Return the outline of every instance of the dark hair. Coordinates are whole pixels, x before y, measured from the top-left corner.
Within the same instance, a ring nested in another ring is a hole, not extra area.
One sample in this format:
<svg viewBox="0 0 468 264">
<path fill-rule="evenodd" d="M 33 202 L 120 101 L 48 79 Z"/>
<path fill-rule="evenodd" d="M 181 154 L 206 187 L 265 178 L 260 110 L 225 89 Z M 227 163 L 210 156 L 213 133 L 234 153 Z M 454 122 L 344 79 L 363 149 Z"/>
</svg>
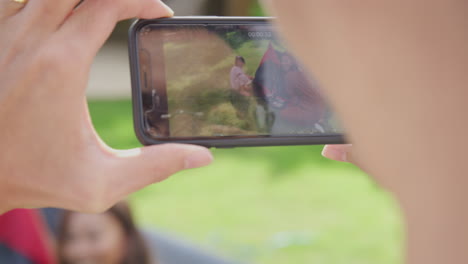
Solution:
<svg viewBox="0 0 468 264">
<path fill-rule="evenodd" d="M 244 58 L 241 56 L 236 56 L 236 61 L 240 60 L 241 62 L 245 64 L 246 63 Z"/>
<path fill-rule="evenodd" d="M 104 213 L 113 216 L 118 221 L 125 233 L 127 241 L 126 252 L 120 264 L 147 264 L 154 263 L 152 260 L 151 255 L 145 242 L 142 236 L 138 230 L 133 220 L 130 208 L 127 203 L 122 201 L 118 203 Z M 68 225 L 73 212 L 69 211 L 64 213 L 59 227 L 58 240 L 59 264 L 68 264 L 64 259 L 62 254 Z"/>
</svg>

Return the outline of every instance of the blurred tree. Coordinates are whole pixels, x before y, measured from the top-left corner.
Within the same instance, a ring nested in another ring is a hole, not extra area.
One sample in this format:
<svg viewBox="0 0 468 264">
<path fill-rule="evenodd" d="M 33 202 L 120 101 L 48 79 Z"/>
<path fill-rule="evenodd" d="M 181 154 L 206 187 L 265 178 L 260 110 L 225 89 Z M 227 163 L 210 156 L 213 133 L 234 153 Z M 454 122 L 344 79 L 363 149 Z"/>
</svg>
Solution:
<svg viewBox="0 0 468 264">
<path fill-rule="evenodd" d="M 205 12 L 204 14 L 209 15 L 222 15 L 223 13 L 224 1 L 214 0 L 207 0 L 205 3 L 203 8 Z"/>
<path fill-rule="evenodd" d="M 230 16 L 243 16 L 256 15 L 254 16 L 262 15 L 263 13 L 258 3 L 258 0 L 190 0 L 190 3 L 186 0 L 164 0 L 164 2 L 171 6 L 175 11 L 176 15 L 184 16 L 187 15 L 207 15 Z M 128 28 L 132 22 L 128 20 L 119 23 L 110 39 L 111 42 L 115 42 L 126 43 Z"/>
<path fill-rule="evenodd" d="M 225 0 L 224 7 L 224 15 L 233 16 L 247 16 L 250 14 L 250 10 L 255 1 L 253 0 Z"/>
<path fill-rule="evenodd" d="M 261 4 L 260 5 L 260 0 L 254 0 L 251 6 L 250 5 L 249 15 L 252 16 L 265 16 L 268 14 L 265 14 L 264 10 Z"/>
</svg>

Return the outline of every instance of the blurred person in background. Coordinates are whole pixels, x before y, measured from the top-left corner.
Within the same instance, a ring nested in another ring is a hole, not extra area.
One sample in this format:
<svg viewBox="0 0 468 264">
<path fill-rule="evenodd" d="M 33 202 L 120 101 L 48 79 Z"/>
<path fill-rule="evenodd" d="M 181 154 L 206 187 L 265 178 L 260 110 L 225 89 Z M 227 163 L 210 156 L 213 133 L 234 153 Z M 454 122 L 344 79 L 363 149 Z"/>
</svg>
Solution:
<svg viewBox="0 0 468 264">
<path fill-rule="evenodd" d="M 138 228 L 135 224 L 128 203 L 123 200 L 104 213 L 98 214 L 86 214 L 50 208 L 38 210 L 34 209 L 19 209 L 13 210 L 0 216 L 0 264 L 7 264 L 70 264 L 83 263 L 90 264 L 94 263 L 105 264 L 111 263 L 124 264 L 140 263 L 145 264 L 233 264 L 238 263 L 219 256 L 177 236 L 157 230 Z"/>
<path fill-rule="evenodd" d="M 253 79 L 245 73 L 244 68 L 246 63 L 245 59 L 241 56 L 236 56 L 234 61 L 234 65 L 231 69 L 230 74 L 230 78 L 231 90 L 230 99 L 231 103 L 235 108 L 239 119 L 245 119 L 247 116 L 250 103 L 249 98 L 252 94 L 252 88 L 251 84 Z"/>
<path fill-rule="evenodd" d="M 58 238 L 58 255 L 60 264 L 152 264 L 157 262 L 151 254 L 142 235 L 134 223 L 129 206 L 126 202 L 119 202 L 104 213 L 98 214 L 88 214 L 73 212 L 65 212 L 62 219 L 59 229 Z"/>
<path fill-rule="evenodd" d="M 57 247 L 59 264 L 184 264 L 188 263 L 195 264 L 236 264 L 234 262 L 218 256 L 171 234 L 167 234 L 153 229 L 143 229 L 138 227 L 135 222 L 128 202 L 122 201 L 103 213 L 97 214 L 88 214 L 66 211 L 59 216 L 60 220 L 58 227 Z"/>
</svg>

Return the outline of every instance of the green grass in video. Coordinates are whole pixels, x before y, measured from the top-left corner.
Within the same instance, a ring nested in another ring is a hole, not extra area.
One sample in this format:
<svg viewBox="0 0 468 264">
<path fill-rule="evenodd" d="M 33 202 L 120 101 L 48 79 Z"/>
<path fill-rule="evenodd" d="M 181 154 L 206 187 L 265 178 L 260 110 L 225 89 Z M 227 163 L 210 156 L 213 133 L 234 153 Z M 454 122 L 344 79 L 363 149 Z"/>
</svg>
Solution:
<svg viewBox="0 0 468 264">
<path fill-rule="evenodd" d="M 391 264 L 402 263 L 402 226 L 399 211 L 390 196 L 382 191 L 362 172 L 350 165 L 328 161 L 320 156 L 321 146 L 246 148 L 214 151 L 216 161 L 211 167 L 183 172 L 166 181 L 147 188 L 131 196 L 131 201 L 139 223 L 144 226 L 165 230 L 186 238 L 206 248 L 247 263 L 282 264 L 286 263 L 369 264 Z M 132 124 L 131 105 L 130 101 L 92 101 L 89 106 L 98 134 L 114 148 L 130 148 L 140 146 L 134 135 Z"/>
</svg>

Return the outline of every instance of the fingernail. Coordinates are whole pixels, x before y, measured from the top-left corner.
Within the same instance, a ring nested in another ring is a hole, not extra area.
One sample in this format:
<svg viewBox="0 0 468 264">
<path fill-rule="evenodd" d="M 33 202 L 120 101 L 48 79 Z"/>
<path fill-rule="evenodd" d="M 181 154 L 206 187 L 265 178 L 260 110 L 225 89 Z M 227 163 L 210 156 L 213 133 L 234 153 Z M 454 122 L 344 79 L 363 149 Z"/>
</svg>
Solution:
<svg viewBox="0 0 468 264">
<path fill-rule="evenodd" d="M 199 150 L 201 151 L 196 151 L 189 154 L 185 159 L 185 169 L 190 169 L 202 167 L 211 164 L 213 160 L 213 156 L 209 150 Z"/>
<path fill-rule="evenodd" d="M 175 15 L 174 14 L 174 13 L 173 9 L 168 6 L 167 4 L 162 1 L 160 1 L 163 6 L 168 12 L 170 15 L 171 16 Z"/>
<path fill-rule="evenodd" d="M 324 148 L 324 149 L 322 153 L 323 156 L 329 159 L 336 160 L 334 161 L 348 162 L 348 156 L 346 151 L 332 148 Z"/>
</svg>

